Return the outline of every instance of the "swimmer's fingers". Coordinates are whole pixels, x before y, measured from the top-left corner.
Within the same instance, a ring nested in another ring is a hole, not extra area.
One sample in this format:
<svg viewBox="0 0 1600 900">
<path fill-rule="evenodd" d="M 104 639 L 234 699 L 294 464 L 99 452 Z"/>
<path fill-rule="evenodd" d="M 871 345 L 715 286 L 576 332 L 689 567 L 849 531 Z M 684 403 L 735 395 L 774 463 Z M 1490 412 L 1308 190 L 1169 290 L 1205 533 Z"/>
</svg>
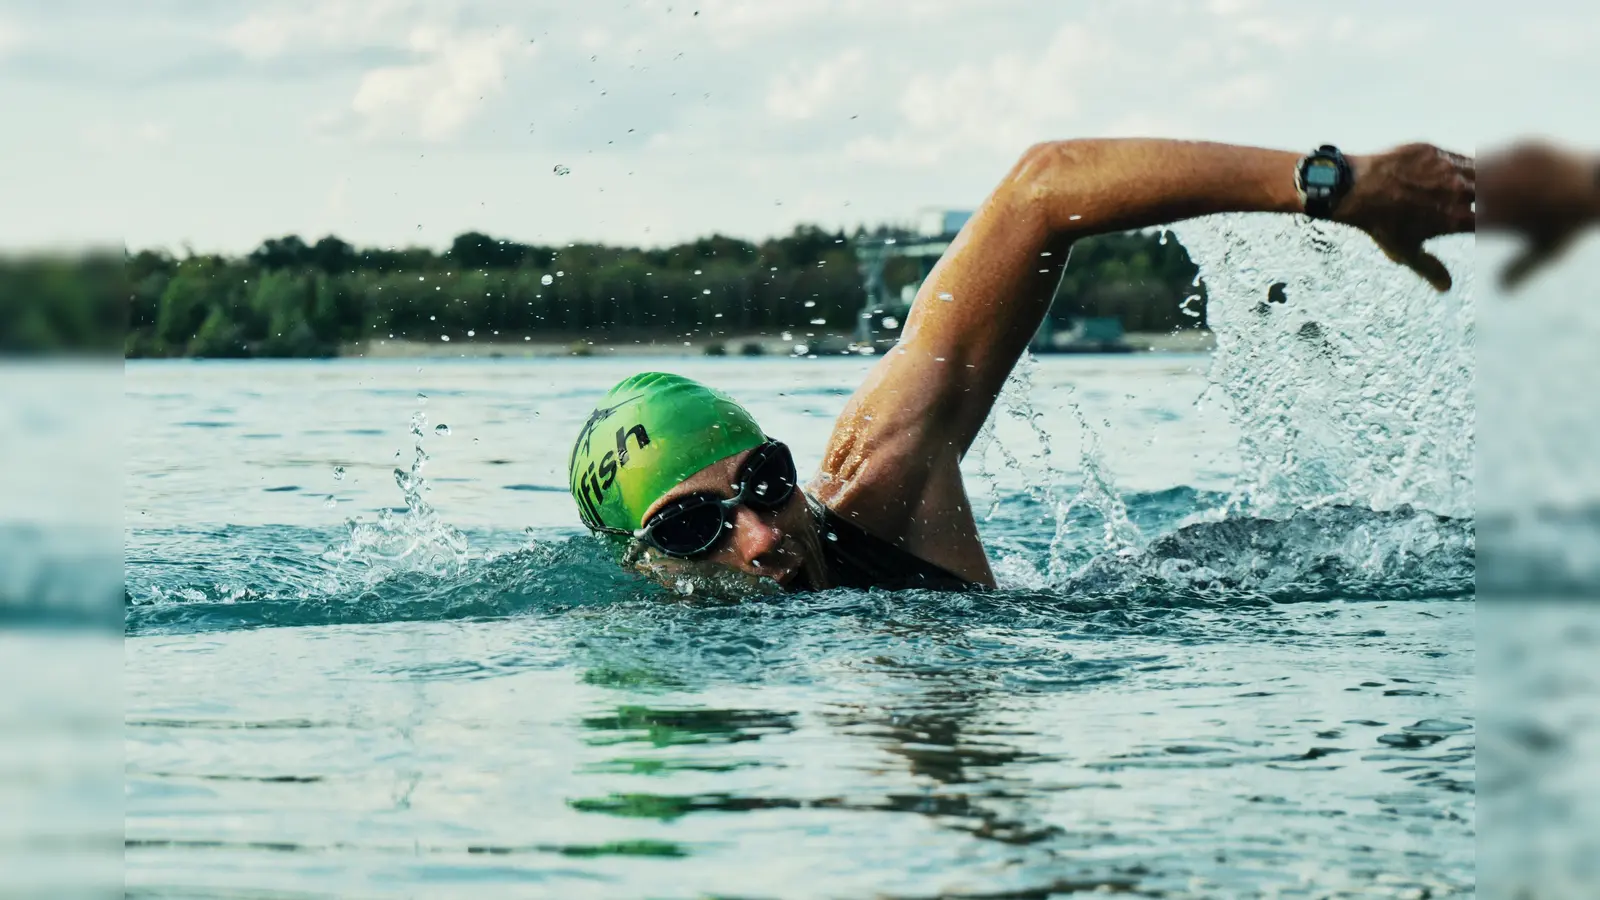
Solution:
<svg viewBox="0 0 1600 900">
<path fill-rule="evenodd" d="M 1437 291 L 1442 293 L 1451 290 L 1453 279 L 1445 265 L 1436 257 L 1422 248 L 1421 243 L 1404 243 L 1386 240 L 1380 236 L 1376 236 L 1381 249 L 1392 261 L 1410 268 L 1425 280 Z"/>
<path fill-rule="evenodd" d="M 1573 235 L 1570 233 L 1558 239 L 1529 243 L 1520 254 L 1505 266 L 1501 272 L 1501 285 L 1504 290 L 1513 291 L 1520 287 L 1533 272 L 1548 265 L 1563 253 L 1572 242 Z"/>
</svg>

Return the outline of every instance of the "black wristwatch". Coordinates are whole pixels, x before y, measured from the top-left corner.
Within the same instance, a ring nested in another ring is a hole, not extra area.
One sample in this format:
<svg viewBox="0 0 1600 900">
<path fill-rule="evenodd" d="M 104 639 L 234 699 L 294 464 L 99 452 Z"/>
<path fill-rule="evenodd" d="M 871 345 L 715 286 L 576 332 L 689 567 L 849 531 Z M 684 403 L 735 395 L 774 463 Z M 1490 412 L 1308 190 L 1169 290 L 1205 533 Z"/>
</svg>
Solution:
<svg viewBox="0 0 1600 900">
<path fill-rule="evenodd" d="M 1334 145 L 1323 145 L 1299 161 L 1295 171 L 1295 186 L 1305 212 L 1312 217 L 1326 219 L 1331 217 L 1340 200 L 1349 192 L 1353 183 L 1353 172 L 1344 155 Z"/>
</svg>

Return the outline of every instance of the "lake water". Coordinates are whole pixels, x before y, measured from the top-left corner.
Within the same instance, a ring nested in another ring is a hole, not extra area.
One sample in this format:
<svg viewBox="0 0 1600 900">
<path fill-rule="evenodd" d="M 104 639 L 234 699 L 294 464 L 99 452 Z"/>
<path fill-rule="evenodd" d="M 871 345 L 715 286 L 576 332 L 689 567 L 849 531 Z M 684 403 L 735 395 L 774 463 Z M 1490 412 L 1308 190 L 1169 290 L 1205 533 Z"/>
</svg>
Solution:
<svg viewBox="0 0 1600 900">
<path fill-rule="evenodd" d="M 672 897 L 1037 896 L 1096 888 L 1149 897 L 1447 897 L 1473 894 L 1475 756 L 1471 432 L 1460 425 L 1449 352 L 1394 356 L 1387 369 L 1436 391 L 1425 408 L 1332 351 L 1291 322 L 1275 366 L 1240 375 L 1239 362 L 1268 344 L 1222 342 L 1216 356 L 1047 357 L 1025 364 L 965 467 L 1002 590 L 970 597 L 840 591 L 731 605 L 694 602 L 614 570 L 579 529 L 563 471 L 570 439 L 596 396 L 633 370 L 666 367 L 730 390 L 813 470 L 833 419 L 871 360 L 815 359 L 140 363 L 127 366 L 126 881 L 131 895 Z"/>
</svg>

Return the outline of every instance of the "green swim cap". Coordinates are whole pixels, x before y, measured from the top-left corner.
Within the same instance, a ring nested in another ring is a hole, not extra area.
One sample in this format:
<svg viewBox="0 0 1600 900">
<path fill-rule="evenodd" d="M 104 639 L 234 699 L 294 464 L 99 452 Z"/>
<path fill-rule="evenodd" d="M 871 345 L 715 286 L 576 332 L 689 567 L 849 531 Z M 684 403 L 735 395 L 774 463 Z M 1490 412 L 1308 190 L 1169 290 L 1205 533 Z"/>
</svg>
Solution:
<svg viewBox="0 0 1600 900">
<path fill-rule="evenodd" d="M 672 374 L 649 372 L 632 376 L 613 387 L 594 409 L 575 441 L 569 462 L 569 486 L 585 525 L 594 531 L 632 531 L 641 527 L 647 508 L 679 483 L 712 463 L 762 444 L 767 438 L 749 413 L 730 397 L 692 380 Z"/>
</svg>

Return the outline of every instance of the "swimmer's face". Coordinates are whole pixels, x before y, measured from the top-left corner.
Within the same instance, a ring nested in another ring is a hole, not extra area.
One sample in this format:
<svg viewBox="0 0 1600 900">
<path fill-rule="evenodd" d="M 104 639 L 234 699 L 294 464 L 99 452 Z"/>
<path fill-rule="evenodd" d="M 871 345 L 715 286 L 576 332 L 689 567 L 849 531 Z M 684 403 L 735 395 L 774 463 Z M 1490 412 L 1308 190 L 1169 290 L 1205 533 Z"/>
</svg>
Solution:
<svg viewBox="0 0 1600 900">
<path fill-rule="evenodd" d="M 766 579 L 789 591 L 826 587 L 826 576 L 817 521 L 802 490 L 797 487 L 786 504 L 775 510 L 758 510 L 742 503 L 732 511 L 731 526 L 708 555 L 694 560 L 677 559 L 650 552 L 648 562 L 642 566 L 649 574 L 661 578 L 731 570 L 753 580 Z M 663 495 L 644 513 L 646 523 L 661 509 L 692 494 L 710 494 L 720 498 L 733 498 L 743 465 L 758 448 L 731 456 L 707 466 Z"/>
</svg>

